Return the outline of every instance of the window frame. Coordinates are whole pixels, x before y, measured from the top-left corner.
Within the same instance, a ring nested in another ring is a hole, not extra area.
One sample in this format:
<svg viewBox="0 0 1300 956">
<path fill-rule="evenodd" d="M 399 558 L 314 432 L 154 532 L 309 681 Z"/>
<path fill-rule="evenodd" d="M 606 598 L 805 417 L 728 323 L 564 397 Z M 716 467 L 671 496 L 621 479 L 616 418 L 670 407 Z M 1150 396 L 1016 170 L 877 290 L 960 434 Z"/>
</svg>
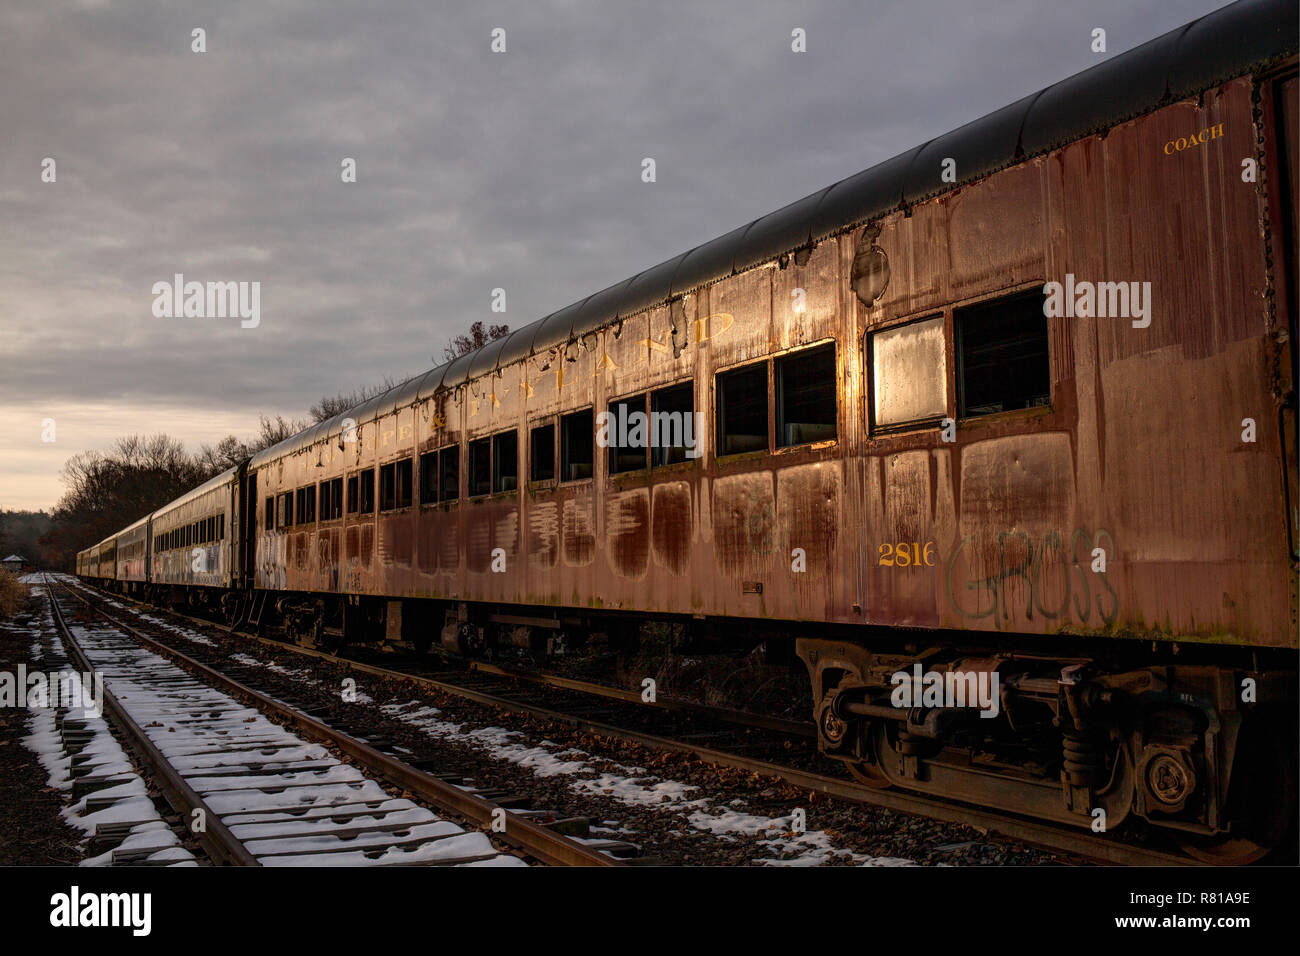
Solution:
<svg viewBox="0 0 1300 956">
<path fill-rule="evenodd" d="M 490 454 L 490 486 L 492 495 L 502 495 L 514 493 L 519 490 L 520 479 L 519 429 L 515 427 L 502 430 L 491 435 Z M 500 463 L 498 459 L 498 442 L 508 435 L 513 436 L 515 464 L 513 488 L 499 488 L 498 483 L 503 481 L 503 477 L 500 472 Z"/>
<path fill-rule="evenodd" d="M 612 430 L 617 431 L 617 419 L 614 413 L 614 405 L 625 405 L 637 398 L 641 398 L 641 413 L 645 415 L 646 443 L 642 450 L 642 463 L 638 467 L 615 470 L 614 464 L 618 453 L 623 450 L 612 444 L 606 447 L 606 454 L 607 477 L 611 478 L 648 473 L 652 456 L 650 452 L 650 425 L 649 412 L 651 389 L 646 389 L 620 398 L 610 398 L 606 404 L 606 410 L 610 416 L 610 425 Z M 599 447 L 595 442 L 595 436 L 600 430 L 593 419 L 593 448 Z"/>
<path fill-rule="evenodd" d="M 772 454 L 774 439 L 774 417 L 772 405 L 773 395 L 773 374 L 772 355 L 765 358 L 738 363 L 732 366 L 715 370 L 712 383 L 713 395 L 714 439 L 714 457 L 720 461 L 730 461 L 746 455 Z M 733 452 L 723 452 L 721 445 L 724 435 L 721 420 L 723 405 L 719 379 L 734 373 L 760 368 L 764 368 L 766 385 L 764 416 L 766 421 L 766 447 Z"/>
<path fill-rule="evenodd" d="M 559 419 L 559 434 L 558 439 L 560 444 L 557 477 L 558 484 L 574 484 L 584 481 L 593 481 L 596 476 L 597 447 L 595 441 L 595 418 L 594 405 L 583 405 L 569 412 L 560 414 Z M 566 422 L 584 413 L 590 417 L 591 461 L 590 459 L 591 475 L 565 478 L 567 466 L 567 433 L 565 429 Z"/>
<path fill-rule="evenodd" d="M 418 456 L 418 469 L 419 473 L 418 488 L 418 504 L 421 508 L 439 503 L 439 489 L 438 485 L 440 480 L 439 461 L 439 449 L 434 449 L 422 452 Z M 432 483 L 432 495 L 425 495 Z"/>
<path fill-rule="evenodd" d="M 528 427 L 528 487 L 545 488 L 554 487 L 558 482 L 559 461 L 558 438 L 558 416 L 553 415 L 531 421 Z M 550 454 L 550 478 L 538 478 L 534 476 L 535 453 L 534 440 L 535 433 L 547 428 L 551 429 Z"/>
<path fill-rule="evenodd" d="M 1045 332 L 1044 339 L 1046 348 L 1047 402 L 1042 405 L 1034 405 L 1016 409 L 1008 409 L 971 416 L 966 413 L 965 376 L 965 359 L 963 345 L 962 326 L 958 313 L 1020 298 L 1027 299 L 1036 294 L 1041 296 L 1046 280 L 1041 280 L 952 304 L 949 308 L 951 315 L 951 341 L 953 349 L 952 394 L 954 411 L 952 416 L 957 423 L 965 425 L 991 420 L 998 421 L 1009 415 L 1042 414 L 1054 412 L 1056 408 L 1056 384 L 1052 376 L 1053 358 L 1051 319 L 1043 312 L 1042 317 Z"/>
<path fill-rule="evenodd" d="M 461 444 L 457 443 L 445 445 L 437 450 L 437 472 L 439 504 L 447 504 L 459 501 L 462 495 L 461 486 L 462 459 Z M 455 462 L 455 495 L 448 495 L 443 485 L 446 474 L 443 466 L 444 454 Z"/>
<path fill-rule="evenodd" d="M 833 338 L 798 346 L 771 356 L 770 389 L 770 416 L 769 438 L 774 454 L 788 453 L 802 449 L 833 446 L 838 443 L 843 430 L 840 411 L 840 374 L 838 341 Z M 785 445 L 779 444 L 779 431 L 783 423 L 782 397 L 779 393 L 779 375 L 778 364 L 804 354 L 826 349 L 830 350 L 832 358 L 831 392 L 835 419 L 835 434 L 833 438 L 823 438 Z"/>
<path fill-rule="evenodd" d="M 863 342 L 864 374 L 864 399 L 867 411 L 866 418 L 869 437 L 874 437 L 940 429 L 945 418 L 952 417 L 953 405 L 955 397 L 954 370 L 955 361 L 949 361 L 954 342 L 953 329 L 953 307 L 947 307 L 936 311 L 932 309 L 869 329 L 864 334 Z M 943 389 L 945 409 L 939 416 L 889 424 L 879 424 L 876 418 L 876 382 L 874 336 L 937 319 L 941 322 L 943 333 L 945 356 Z"/>
<path fill-rule="evenodd" d="M 650 470 L 686 466 L 697 462 L 703 458 L 703 436 L 697 432 L 693 435 L 695 443 L 694 449 L 700 453 L 693 457 L 683 453 L 683 461 L 656 461 L 656 451 L 666 452 L 679 446 L 650 447 Z M 690 414 L 695 417 L 699 411 L 696 407 L 695 379 L 692 377 L 667 385 L 649 390 L 648 414 L 652 417 L 656 413 L 655 398 L 663 393 L 683 389 L 689 392 L 691 397 L 691 405 Z"/>
</svg>

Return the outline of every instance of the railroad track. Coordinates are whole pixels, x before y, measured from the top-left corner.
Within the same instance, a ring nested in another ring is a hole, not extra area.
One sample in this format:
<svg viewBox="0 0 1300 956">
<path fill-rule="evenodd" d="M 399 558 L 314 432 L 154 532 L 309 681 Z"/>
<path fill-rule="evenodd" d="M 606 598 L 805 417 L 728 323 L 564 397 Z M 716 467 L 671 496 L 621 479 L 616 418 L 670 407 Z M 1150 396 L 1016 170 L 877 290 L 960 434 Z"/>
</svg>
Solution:
<svg viewBox="0 0 1300 956">
<path fill-rule="evenodd" d="M 1036 820 L 955 801 L 940 800 L 895 789 L 879 790 L 847 779 L 699 743 L 635 729 L 527 701 L 453 674 L 432 676 L 379 666 L 240 631 L 237 635 L 272 648 L 330 662 L 377 677 L 408 682 L 488 706 L 563 724 L 590 734 L 629 742 L 657 751 L 686 754 L 710 765 L 743 770 L 826 796 L 946 822 L 977 827 L 997 835 L 1090 862 L 1115 865 L 1175 866 L 1200 865 L 1204 863 L 1178 851 L 1132 844 L 1115 837 Z M 630 703 L 640 698 L 633 692 L 569 678 L 532 674 L 476 662 L 470 670 L 536 686 L 547 685 Z M 801 740 L 806 738 L 802 723 L 688 702 L 662 702 L 660 708 L 708 714 L 720 720 L 767 730 Z M 202 627 L 230 633 L 214 622 L 168 610 L 169 614 Z"/>
<path fill-rule="evenodd" d="M 237 865 L 521 865 L 528 859 L 548 865 L 618 865 L 620 861 L 594 846 L 584 845 L 419 769 L 242 684 L 145 635 L 109 615 L 60 581 L 58 585 L 107 621 L 110 627 L 72 631 L 48 575 L 46 581 L 54 621 L 69 655 L 82 671 L 103 675 L 105 712 L 149 767 L 169 803 L 186 820 L 203 820 L 195 835 L 213 861 Z M 408 799 L 393 796 L 379 783 L 381 779 L 472 825 L 468 828 Z M 521 855 L 505 854 L 478 828 L 488 829 Z M 344 753 L 353 763 L 341 761 L 330 749 Z"/>
</svg>

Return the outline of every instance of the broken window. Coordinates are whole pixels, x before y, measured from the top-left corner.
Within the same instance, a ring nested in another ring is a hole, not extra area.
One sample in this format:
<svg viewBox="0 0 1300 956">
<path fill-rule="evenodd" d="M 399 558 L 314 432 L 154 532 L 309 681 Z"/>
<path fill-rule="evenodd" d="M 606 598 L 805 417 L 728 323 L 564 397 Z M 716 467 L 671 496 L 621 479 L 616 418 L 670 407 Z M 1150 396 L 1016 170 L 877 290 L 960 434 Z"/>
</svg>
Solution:
<svg viewBox="0 0 1300 956">
<path fill-rule="evenodd" d="M 489 494 L 491 490 L 491 438 L 482 438 L 470 442 L 469 447 L 468 477 L 469 493 L 470 497 Z"/>
<path fill-rule="evenodd" d="M 759 363 L 716 375 L 717 428 L 717 454 L 721 456 L 768 449 L 768 392 L 767 363 Z"/>
<path fill-rule="evenodd" d="M 530 435 L 530 480 L 534 482 L 552 481 L 555 476 L 555 427 L 553 423 L 532 428 Z"/>
<path fill-rule="evenodd" d="M 348 477 L 347 487 L 347 514 L 367 514 L 374 511 L 374 470 L 367 470 Z"/>
<path fill-rule="evenodd" d="M 282 528 L 292 525 L 293 521 L 293 492 L 285 492 L 278 496 L 277 503 L 277 526 Z"/>
<path fill-rule="evenodd" d="M 395 508 L 411 507 L 413 499 L 413 459 L 408 457 L 395 462 L 396 488 Z"/>
<path fill-rule="evenodd" d="M 296 501 L 296 524 L 302 524 L 315 523 L 316 488 L 315 485 L 298 489 Z"/>
<path fill-rule="evenodd" d="M 320 500 L 319 504 L 320 518 L 323 521 L 333 520 L 341 517 L 343 504 L 342 497 L 342 478 L 336 478 L 321 482 L 320 487 Z"/>
<path fill-rule="evenodd" d="M 594 460 L 594 442 L 593 413 L 590 408 L 564 416 L 561 420 L 561 481 L 570 481 L 591 478 L 593 474 Z"/>
<path fill-rule="evenodd" d="M 614 474 L 645 469 L 647 465 L 648 429 L 648 420 L 646 416 L 647 396 L 643 394 L 610 403 L 608 423 L 604 433 L 609 452 L 609 473 Z"/>
<path fill-rule="evenodd" d="M 946 347 L 943 315 L 939 315 L 875 333 L 869 337 L 872 368 L 872 422 L 875 427 L 887 427 L 938 420 L 947 412 L 946 378 Z"/>
<path fill-rule="evenodd" d="M 837 434 L 837 389 L 835 344 L 830 344 L 793 352 L 775 360 L 775 378 L 777 401 L 777 447 L 785 447 L 816 442 L 836 440 Z"/>
<path fill-rule="evenodd" d="M 651 462 L 654 467 L 685 461 L 688 457 L 687 452 L 697 448 L 700 437 L 697 431 L 694 413 L 694 382 L 686 382 L 681 384 L 658 390 L 651 394 L 650 403 L 651 408 L 650 427 Z"/>
<path fill-rule="evenodd" d="M 422 454 L 419 459 L 420 493 L 420 504 L 432 504 L 438 502 L 438 454 L 436 451 Z"/>
<path fill-rule="evenodd" d="M 1020 294 L 955 310 L 958 363 L 958 394 L 960 416 L 967 418 L 1050 404 L 1050 380 L 1047 324 L 1042 291 L 1035 290 L 1027 294 Z"/>
<path fill-rule="evenodd" d="M 492 481 L 492 491 L 496 493 L 516 490 L 518 482 L 518 443 L 517 430 L 512 430 L 492 436 L 492 458 L 493 462 Z"/>
<path fill-rule="evenodd" d="M 411 504 L 412 490 L 412 458 L 407 458 L 380 466 L 380 511 L 388 511 L 406 507 Z"/>
<path fill-rule="evenodd" d="M 439 480 L 440 488 L 439 497 L 441 501 L 453 501 L 458 499 L 460 494 L 459 481 L 459 445 L 454 445 L 439 450 Z"/>
</svg>

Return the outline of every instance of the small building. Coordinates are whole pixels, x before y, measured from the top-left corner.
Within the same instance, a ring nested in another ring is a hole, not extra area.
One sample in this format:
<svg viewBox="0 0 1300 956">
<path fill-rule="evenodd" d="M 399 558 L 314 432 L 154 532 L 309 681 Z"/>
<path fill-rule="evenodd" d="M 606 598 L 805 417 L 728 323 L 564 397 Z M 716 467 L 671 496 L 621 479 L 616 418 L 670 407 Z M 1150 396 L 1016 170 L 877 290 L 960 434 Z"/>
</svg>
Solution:
<svg viewBox="0 0 1300 956">
<path fill-rule="evenodd" d="M 7 571 L 16 574 L 21 573 L 27 561 L 21 556 L 17 554 L 11 554 L 0 561 L 0 565 Z"/>
</svg>

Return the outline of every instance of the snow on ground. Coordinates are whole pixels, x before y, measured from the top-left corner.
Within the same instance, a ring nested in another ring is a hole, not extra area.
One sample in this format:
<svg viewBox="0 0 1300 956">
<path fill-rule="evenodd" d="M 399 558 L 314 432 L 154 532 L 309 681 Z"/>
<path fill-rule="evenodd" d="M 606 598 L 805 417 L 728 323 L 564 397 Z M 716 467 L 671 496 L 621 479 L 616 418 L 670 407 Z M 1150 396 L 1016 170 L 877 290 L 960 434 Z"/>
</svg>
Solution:
<svg viewBox="0 0 1300 956">
<path fill-rule="evenodd" d="M 90 838 L 98 824 L 114 822 L 137 822 L 117 849 L 156 847 L 156 852 L 147 856 L 150 861 L 168 860 L 185 865 L 197 865 L 192 854 L 180 845 L 177 836 L 160 817 L 143 781 L 136 773 L 102 716 L 82 709 L 68 710 L 67 717 L 81 720 L 93 736 L 80 753 L 91 757 L 92 767 L 87 775 L 112 777 L 117 784 L 83 797 L 60 811 L 64 821 Z M 57 726 L 57 710 L 50 708 L 29 708 L 29 735 L 21 738 L 21 743 L 36 755 L 47 775 L 47 785 L 67 793 L 72 791 L 71 758 L 65 751 Z M 80 861 L 82 866 L 106 866 L 111 864 L 112 850 Z M 58 659 L 64 656 L 63 646 L 57 636 L 49 634 L 50 656 Z M 95 811 L 89 810 L 88 799 L 119 798 L 112 806 Z"/>
<path fill-rule="evenodd" d="M 523 734 L 497 727 L 473 728 L 441 718 L 439 709 L 416 701 L 403 704 L 387 704 L 380 708 L 385 714 L 417 728 L 436 739 L 468 744 L 493 757 L 531 770 L 537 777 L 573 776 L 570 788 L 577 793 L 611 797 L 621 802 L 675 815 L 688 827 L 730 840 L 763 836 L 757 843 L 772 855 L 755 861 L 767 865 L 816 866 L 838 858 L 869 866 L 913 865 L 913 861 L 890 857 L 873 857 L 837 847 L 825 831 L 794 832 L 794 815 L 772 817 L 736 812 L 707 797 L 695 796 L 698 786 L 650 774 L 643 769 L 603 760 L 598 768 L 585 752 L 544 741 L 532 745 L 522 742 Z"/>
</svg>

